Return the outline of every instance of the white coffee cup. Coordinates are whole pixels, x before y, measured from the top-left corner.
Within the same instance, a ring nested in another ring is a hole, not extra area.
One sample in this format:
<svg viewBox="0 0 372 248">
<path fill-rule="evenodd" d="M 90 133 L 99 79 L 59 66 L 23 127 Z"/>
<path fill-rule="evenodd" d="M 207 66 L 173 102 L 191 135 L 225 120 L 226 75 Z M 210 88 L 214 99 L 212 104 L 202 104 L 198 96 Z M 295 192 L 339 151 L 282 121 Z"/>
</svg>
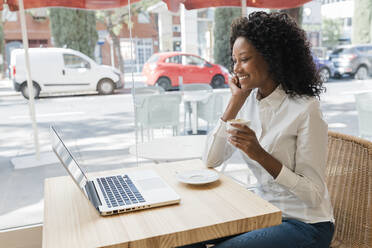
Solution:
<svg viewBox="0 0 372 248">
<path fill-rule="evenodd" d="M 238 129 L 237 127 L 234 127 L 230 124 L 241 124 L 245 125 L 249 127 L 251 122 L 250 120 L 238 119 L 232 119 L 227 121 L 227 130 Z"/>
</svg>

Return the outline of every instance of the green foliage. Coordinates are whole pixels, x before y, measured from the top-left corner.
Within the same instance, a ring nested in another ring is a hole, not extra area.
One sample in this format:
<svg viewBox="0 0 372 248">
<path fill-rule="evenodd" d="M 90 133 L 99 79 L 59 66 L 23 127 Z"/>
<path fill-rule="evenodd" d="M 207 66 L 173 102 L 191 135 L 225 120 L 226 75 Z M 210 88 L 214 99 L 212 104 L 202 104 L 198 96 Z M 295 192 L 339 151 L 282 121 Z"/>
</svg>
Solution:
<svg viewBox="0 0 372 248">
<path fill-rule="evenodd" d="M 115 53 L 118 59 L 119 66 L 119 70 L 124 74 L 124 64 L 121 52 L 120 41 L 119 36 L 121 31 L 124 24 L 129 28 L 133 28 L 133 23 L 129 21 L 129 6 L 118 8 L 111 10 L 96 11 L 96 17 L 99 22 L 104 23 L 109 34 L 112 40 Z M 154 5 L 162 0 L 147 0 L 145 1 L 141 1 L 130 5 L 131 13 L 132 18 L 137 16 L 140 13 L 146 11 L 148 7 Z"/>
<path fill-rule="evenodd" d="M 230 26 L 233 20 L 241 15 L 241 8 L 216 8 L 214 18 L 214 25 L 215 23 L 214 30 L 214 62 L 218 64 L 222 65 L 229 69 L 230 69 L 231 65 L 230 45 L 229 42 L 230 30 Z"/>
<path fill-rule="evenodd" d="M 354 5 L 353 28 L 353 30 L 352 43 L 357 44 L 370 43 L 372 40 L 371 38 L 372 34 L 371 30 L 372 14 L 372 1 L 370 0 L 355 0 Z"/>
<path fill-rule="evenodd" d="M 95 13 L 92 11 L 80 10 L 76 9 L 58 8 L 51 8 L 49 13 L 51 30 L 55 45 L 58 47 L 65 47 L 70 48 L 81 52 L 94 59 L 94 50 L 96 43 L 98 39 L 98 35 L 96 29 L 96 20 Z"/>
<path fill-rule="evenodd" d="M 119 35 L 122 28 L 123 24 L 127 25 L 129 28 L 129 7 L 127 6 L 123 6 L 125 7 L 118 8 L 111 10 L 107 10 L 97 11 L 96 14 L 97 20 L 107 25 L 107 18 L 109 18 L 112 25 L 112 27 L 111 27 L 116 35 Z M 137 16 L 139 13 L 144 12 L 148 9 L 147 8 L 161 1 L 162 0 L 145 0 L 147 1 L 142 1 L 131 4 L 131 12 L 132 18 Z"/>
<path fill-rule="evenodd" d="M 322 22 L 322 45 L 326 47 L 332 47 L 337 46 L 342 32 L 342 20 L 340 19 L 323 19 Z"/>
</svg>

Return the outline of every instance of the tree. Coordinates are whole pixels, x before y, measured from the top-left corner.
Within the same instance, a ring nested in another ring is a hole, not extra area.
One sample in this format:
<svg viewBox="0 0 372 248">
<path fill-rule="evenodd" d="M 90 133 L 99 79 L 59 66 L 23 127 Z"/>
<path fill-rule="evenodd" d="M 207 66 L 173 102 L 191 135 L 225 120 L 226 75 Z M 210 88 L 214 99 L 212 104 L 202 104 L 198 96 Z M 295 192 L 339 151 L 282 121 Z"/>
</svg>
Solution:
<svg viewBox="0 0 372 248">
<path fill-rule="evenodd" d="M 338 45 L 339 39 L 340 39 L 342 30 L 341 31 L 342 23 L 340 19 L 323 19 L 322 22 L 322 42 L 323 46 L 328 47 L 334 47 Z"/>
<path fill-rule="evenodd" d="M 300 26 L 302 25 L 303 8 L 302 6 L 301 6 L 299 7 L 288 9 L 283 9 L 279 11 L 285 13 L 286 13 L 295 20 L 299 27 Z"/>
<path fill-rule="evenodd" d="M 214 62 L 222 65 L 227 68 L 231 68 L 231 57 L 230 52 L 231 54 L 230 44 L 229 38 L 230 26 L 233 20 L 241 15 L 241 8 L 216 8 L 214 16 L 214 46 L 213 44 L 214 50 Z"/>
<path fill-rule="evenodd" d="M 357 44 L 366 43 L 370 43 L 372 40 L 372 34 L 371 30 L 372 26 L 371 24 L 372 20 L 372 1 L 370 0 L 355 0 L 354 3 L 353 27 L 352 42 L 353 43 Z"/>
<path fill-rule="evenodd" d="M 98 35 L 96 29 L 96 19 L 94 11 L 78 10 L 80 9 L 51 8 L 49 13 L 51 30 L 55 45 L 59 47 L 65 47 L 77 50 L 81 52 L 94 59 L 94 50 L 98 39 Z"/>
<path fill-rule="evenodd" d="M 98 11 L 96 15 L 98 20 L 106 25 L 106 28 L 112 40 L 115 54 L 118 59 L 120 73 L 124 73 L 124 62 L 121 51 L 120 40 L 120 33 L 122 29 L 124 24 L 130 28 L 134 25 L 129 19 L 129 6 L 122 7 L 112 10 Z M 142 1 L 132 4 L 131 5 L 131 16 L 133 17 L 137 16 L 140 12 L 145 12 L 149 6 L 151 6 L 160 1 L 161 0 L 148 0 L 146 1 Z"/>
</svg>

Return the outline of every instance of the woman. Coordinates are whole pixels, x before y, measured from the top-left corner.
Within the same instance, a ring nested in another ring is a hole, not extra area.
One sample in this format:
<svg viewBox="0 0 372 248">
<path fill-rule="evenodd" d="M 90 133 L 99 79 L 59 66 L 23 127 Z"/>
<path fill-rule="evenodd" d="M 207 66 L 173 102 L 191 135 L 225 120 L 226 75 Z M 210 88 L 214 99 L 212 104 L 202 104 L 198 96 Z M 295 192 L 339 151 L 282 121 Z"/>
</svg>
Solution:
<svg viewBox="0 0 372 248">
<path fill-rule="evenodd" d="M 282 210 L 283 221 L 281 225 L 253 231 L 217 242 L 216 247 L 247 247 L 251 248 L 282 247 L 308 247 L 321 248 L 329 247 L 334 230 L 332 209 L 325 182 L 325 171 L 327 148 L 327 125 L 322 117 L 318 99 L 323 90 L 322 83 L 314 64 L 305 32 L 301 29 L 284 13 L 253 12 L 248 18 L 239 18 L 232 23 L 230 42 L 234 76 L 229 84 L 232 94 L 230 101 L 216 128 L 209 136 L 205 153 L 203 159 L 208 167 L 216 167 L 231 156 L 234 150 L 240 150 L 245 161 L 258 180 L 257 186 L 253 191 Z M 226 121 L 237 118 L 238 113 L 241 118 L 250 121 L 249 127 L 241 124 L 231 124 L 235 129 L 227 129 Z"/>
</svg>

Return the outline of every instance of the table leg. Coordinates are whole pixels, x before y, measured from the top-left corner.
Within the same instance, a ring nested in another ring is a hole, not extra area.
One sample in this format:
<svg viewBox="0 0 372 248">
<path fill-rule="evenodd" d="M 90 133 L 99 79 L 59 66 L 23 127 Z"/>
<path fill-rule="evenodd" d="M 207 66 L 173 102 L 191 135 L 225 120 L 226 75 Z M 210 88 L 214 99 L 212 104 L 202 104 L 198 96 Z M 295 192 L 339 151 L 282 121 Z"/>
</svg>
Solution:
<svg viewBox="0 0 372 248">
<path fill-rule="evenodd" d="M 197 103 L 196 101 L 192 101 L 191 103 L 192 111 L 192 115 L 193 119 L 191 123 L 192 127 L 192 134 L 197 134 L 198 128 L 198 120 L 197 107 Z"/>
</svg>

